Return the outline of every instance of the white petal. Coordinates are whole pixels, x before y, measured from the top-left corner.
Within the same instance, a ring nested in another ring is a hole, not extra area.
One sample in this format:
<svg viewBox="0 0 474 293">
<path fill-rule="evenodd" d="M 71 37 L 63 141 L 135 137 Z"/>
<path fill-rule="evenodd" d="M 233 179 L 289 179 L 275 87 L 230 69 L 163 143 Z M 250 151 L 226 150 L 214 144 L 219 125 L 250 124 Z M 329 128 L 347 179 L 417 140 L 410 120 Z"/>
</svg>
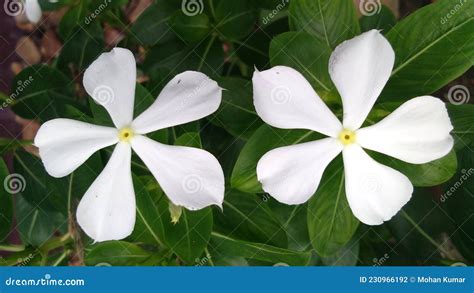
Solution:
<svg viewBox="0 0 474 293">
<path fill-rule="evenodd" d="M 320 140 L 289 146 L 277 148 L 266 153 L 259 161 L 257 167 L 257 173 L 258 179 L 262 184 L 264 190 L 279 201 L 286 204 L 300 204 L 306 202 L 316 191 L 324 171 L 327 166 L 342 150 L 342 144 L 332 137 Z"/>
<path fill-rule="evenodd" d="M 341 123 L 320 98 L 305 78 L 297 71 L 289 67 L 283 66 L 276 66 L 269 70 L 260 72 L 256 70 L 253 76 L 253 87 L 254 103 L 257 113 L 266 123 L 278 128 L 289 129 L 310 129 L 324 134 L 330 136 L 337 136 L 342 128 Z"/>
<path fill-rule="evenodd" d="M 345 173 L 345 188 L 348 201 L 354 215 L 362 222 L 368 225 L 378 225 L 391 219 L 410 199 L 413 191 L 413 186 L 407 177 L 398 171 L 377 162 L 367 155 L 367 154 L 358 144 L 353 144 L 344 148 L 343 154 Z"/>
<path fill-rule="evenodd" d="M 117 130 L 114 128 L 99 126 L 87 123 L 69 119 L 54 119 L 42 124 L 34 140 L 34 145 L 38 147 L 40 156 L 47 172 L 54 177 L 62 177 L 71 173 L 82 164 L 94 153 L 100 149 L 114 144 L 118 142 Z"/>
<path fill-rule="evenodd" d="M 386 154 L 409 163 L 418 164 L 426 163 L 440 158 L 449 153 L 453 146 L 453 139 L 449 133 L 453 128 L 445 104 L 440 100 L 436 98 L 428 96 L 423 96 L 412 99 L 404 103 L 395 111 L 376 124 L 357 131 L 357 141 L 362 147 Z"/>
<path fill-rule="evenodd" d="M 189 147 L 165 145 L 154 141 L 144 136 L 138 135 L 132 139 L 132 146 L 134 150 L 150 170 L 167 196 L 175 205 L 184 207 L 191 210 L 197 210 L 213 204 L 217 205 L 221 208 L 224 196 L 224 175 L 221 166 L 215 157 L 208 152 L 200 149 Z"/>
<path fill-rule="evenodd" d="M 329 69 L 330 75 L 340 94 L 343 102 L 344 112 L 343 124 L 345 128 L 352 130 L 356 130 L 362 125 L 389 78 L 394 64 L 395 54 L 390 44 L 380 32 L 376 30 L 371 30 L 343 43 L 336 47 L 330 58 L 329 65 Z"/>
<path fill-rule="evenodd" d="M 220 104 L 222 95 L 222 90 L 215 81 L 211 79 L 203 73 L 191 71 L 187 71 L 176 76 L 167 84 L 153 104 L 133 121 L 132 126 L 137 133 L 144 134 L 169 127 L 178 125 L 204 118 L 217 110 Z"/>
<path fill-rule="evenodd" d="M 87 69 L 84 74 L 83 83 L 88 94 L 99 104 L 105 107 L 110 115 L 116 127 L 121 128 L 129 125 L 133 119 L 135 87 L 136 81 L 136 65 L 133 53 L 127 49 L 119 48 L 115 48 L 110 52 L 101 54 Z"/>
<path fill-rule="evenodd" d="M 33 23 L 37 23 L 41 18 L 42 14 L 42 11 L 40 6 L 38 2 L 38 0 L 26 0 L 25 3 L 25 12 L 27 17 L 29 21 Z"/>
<path fill-rule="evenodd" d="M 131 149 L 129 144 L 123 143 L 118 143 L 108 163 L 102 172 L 93 183 L 79 203 L 77 210 L 77 221 L 86 234 L 97 242 L 111 240 L 119 240 L 128 236 L 132 233 L 135 223 L 135 212 L 136 208 L 134 191 L 131 172 Z"/>
</svg>

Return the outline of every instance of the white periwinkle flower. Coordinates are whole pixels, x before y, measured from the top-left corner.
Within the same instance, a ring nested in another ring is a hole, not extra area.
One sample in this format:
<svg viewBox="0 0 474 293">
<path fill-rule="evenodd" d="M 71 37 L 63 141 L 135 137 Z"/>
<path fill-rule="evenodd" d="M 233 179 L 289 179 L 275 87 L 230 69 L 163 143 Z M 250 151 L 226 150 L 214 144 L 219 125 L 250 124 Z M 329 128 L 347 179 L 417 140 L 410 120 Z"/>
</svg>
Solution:
<svg viewBox="0 0 474 293">
<path fill-rule="evenodd" d="M 36 23 L 40 20 L 42 15 L 42 11 L 40 6 L 38 2 L 38 0 L 25 0 L 24 4 L 25 6 L 25 12 L 26 16 L 30 22 L 35 23 Z"/>
<path fill-rule="evenodd" d="M 391 74 L 395 57 L 393 49 L 387 40 L 375 29 L 340 44 L 332 54 L 329 63 L 329 73 L 342 99 L 344 110 L 342 124 L 323 102 L 303 76 L 292 68 L 280 66 L 261 72 L 256 71 L 253 77 L 254 103 L 259 116 L 267 123 L 275 127 L 287 129 L 308 129 L 330 136 L 323 139 L 275 149 L 268 152 L 258 162 L 257 171 L 258 179 L 262 184 L 265 191 L 282 203 L 291 204 L 300 204 L 306 202 L 316 191 L 325 168 L 341 151 L 343 156 L 345 179 L 345 189 L 348 201 L 354 215 L 365 224 L 377 225 L 389 220 L 410 200 L 413 190 L 413 186 L 407 177 L 398 171 L 377 162 L 366 154 L 363 148 L 379 152 L 412 164 L 423 164 L 440 158 L 449 153 L 453 146 L 453 139 L 449 134 L 453 128 L 444 103 L 437 98 L 426 96 L 414 98 L 402 104 L 399 108 L 379 122 L 369 127 L 361 127 Z"/>
<path fill-rule="evenodd" d="M 176 76 L 167 84 L 153 104 L 139 116 L 133 119 L 136 76 L 136 67 L 133 53 L 126 49 L 116 48 L 110 52 L 102 54 L 85 72 L 83 82 L 85 89 L 94 100 L 104 106 L 111 117 L 116 128 L 100 126 L 68 119 L 54 119 L 43 124 L 39 130 L 34 143 L 39 149 L 40 156 L 47 171 L 52 177 L 62 177 L 71 173 L 99 149 L 116 144 L 115 148 L 106 166 L 84 195 L 77 209 L 77 219 L 79 224 L 86 233 L 96 241 L 115 240 L 127 237 L 133 230 L 135 222 L 135 198 L 131 170 L 131 157 L 133 149 L 149 169 L 173 204 L 192 210 L 200 209 L 213 204 L 222 206 L 224 194 L 224 177 L 222 169 L 216 158 L 208 152 L 197 148 L 165 145 L 147 138 L 145 134 L 158 130 L 200 119 L 216 111 L 221 101 L 222 90 L 216 82 L 199 72 L 187 71 Z"/>
</svg>

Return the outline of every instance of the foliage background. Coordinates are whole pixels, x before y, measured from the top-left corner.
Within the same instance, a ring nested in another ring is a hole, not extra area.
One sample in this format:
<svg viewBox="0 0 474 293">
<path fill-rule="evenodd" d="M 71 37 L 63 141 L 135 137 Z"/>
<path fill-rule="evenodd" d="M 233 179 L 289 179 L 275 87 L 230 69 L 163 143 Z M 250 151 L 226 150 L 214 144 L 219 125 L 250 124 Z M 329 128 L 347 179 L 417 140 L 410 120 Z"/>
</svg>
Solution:
<svg viewBox="0 0 474 293">
<path fill-rule="evenodd" d="M 126 1 L 59 0 L 55 3 L 39 0 L 45 14 L 38 25 L 29 24 L 21 14 L 11 18 L 4 5 L 1 30 L 2 54 L 0 132 L 0 152 L 4 158 L 0 163 L 0 265 L 34 265 L 196 265 L 471 265 L 474 261 L 474 109 L 470 102 L 474 56 L 474 5 L 471 0 L 406 1 L 296 0 L 241 0 L 237 1 L 215 0 L 140 0 Z M 381 226 L 366 226 L 356 220 L 348 207 L 344 192 L 336 188 L 343 178 L 340 161 L 336 161 L 327 169 L 316 194 L 307 204 L 296 206 L 281 205 L 263 192 L 255 174 L 256 163 L 265 152 L 277 146 L 292 144 L 317 138 L 318 134 L 306 131 L 275 129 L 264 124 L 255 113 L 252 102 L 251 76 L 255 67 L 261 70 L 277 65 L 291 66 L 303 73 L 322 97 L 336 113 L 341 114 L 340 99 L 328 75 L 327 64 L 331 52 L 340 42 L 373 28 L 381 29 L 396 51 L 396 64 L 391 78 L 367 123 L 377 122 L 406 100 L 419 95 L 432 94 L 446 101 L 454 125 L 455 151 L 440 160 L 423 165 L 413 166 L 372 152 L 376 159 L 405 173 L 417 188 L 412 199 L 396 217 Z M 78 201 L 103 167 L 111 153 L 110 148 L 98 152 L 70 176 L 57 180 L 47 175 L 31 142 L 39 123 L 58 117 L 77 119 L 103 125 L 111 125 L 107 113 L 91 100 L 82 87 L 82 73 L 96 57 L 114 46 L 129 47 L 137 56 L 139 72 L 135 111 L 140 112 L 151 104 L 162 88 L 174 75 L 186 70 L 198 70 L 207 74 L 225 88 L 222 105 L 215 114 L 205 119 L 152 134 L 153 138 L 166 143 L 201 147 L 213 153 L 224 167 L 227 187 L 223 212 L 216 208 L 207 208 L 197 212 L 183 211 L 178 224 L 172 224 L 168 201 L 151 175 L 138 158 L 134 158 L 133 168 L 137 203 L 137 223 L 133 234 L 122 241 L 111 241 L 95 244 L 78 227 L 74 217 Z"/>
</svg>

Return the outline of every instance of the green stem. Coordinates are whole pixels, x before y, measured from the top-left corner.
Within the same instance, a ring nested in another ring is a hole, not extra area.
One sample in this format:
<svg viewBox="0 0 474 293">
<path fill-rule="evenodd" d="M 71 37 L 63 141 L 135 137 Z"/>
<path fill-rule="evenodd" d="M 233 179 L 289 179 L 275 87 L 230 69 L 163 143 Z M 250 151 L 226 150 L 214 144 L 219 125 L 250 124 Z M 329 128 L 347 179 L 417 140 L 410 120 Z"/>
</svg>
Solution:
<svg viewBox="0 0 474 293">
<path fill-rule="evenodd" d="M 0 245 L 0 251 L 16 252 L 20 252 L 25 250 L 25 246 L 23 245 Z"/>
<path fill-rule="evenodd" d="M 59 257 L 52 265 L 53 266 L 58 266 L 67 256 L 69 252 L 70 251 L 65 250 Z"/>
</svg>

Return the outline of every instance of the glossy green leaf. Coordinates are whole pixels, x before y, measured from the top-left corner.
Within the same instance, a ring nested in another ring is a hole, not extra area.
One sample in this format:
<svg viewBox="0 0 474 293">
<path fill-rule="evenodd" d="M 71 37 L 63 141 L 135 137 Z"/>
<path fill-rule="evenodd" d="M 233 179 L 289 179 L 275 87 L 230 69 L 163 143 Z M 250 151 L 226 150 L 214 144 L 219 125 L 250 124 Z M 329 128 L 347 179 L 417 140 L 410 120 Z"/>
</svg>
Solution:
<svg viewBox="0 0 474 293">
<path fill-rule="evenodd" d="M 247 139 L 262 125 L 262 121 L 257 114 L 253 105 L 253 97 L 251 85 L 251 82 L 239 78 L 229 77 L 224 77 L 217 79 L 219 86 L 225 89 L 222 94 L 222 101 L 219 108 L 209 119 L 212 123 L 227 130 L 229 133 L 238 138 Z"/>
<path fill-rule="evenodd" d="M 344 246 L 334 254 L 330 256 L 324 257 L 321 260 L 324 265 L 329 266 L 355 266 L 358 260 L 360 247 L 358 240 L 352 240 Z"/>
<path fill-rule="evenodd" d="M 282 227 L 288 236 L 288 247 L 290 250 L 301 251 L 306 251 L 311 250 L 311 243 L 309 237 L 307 223 L 307 203 L 298 205 L 288 205 L 280 203 L 272 198 L 267 194 L 262 194 L 262 200 L 267 202 L 274 214 L 282 224 Z"/>
<path fill-rule="evenodd" d="M 387 223 L 393 235 L 398 242 L 401 249 L 405 250 L 403 254 L 412 258 L 416 261 L 426 264 L 432 258 L 440 257 L 441 253 L 448 258 L 452 258 L 448 251 L 448 247 L 443 247 L 441 238 L 444 233 L 452 234 L 452 219 L 441 208 L 438 202 L 435 201 L 437 196 L 430 189 L 416 188 L 415 189 L 411 199 L 393 219 Z"/>
<path fill-rule="evenodd" d="M 464 257 L 470 261 L 474 261 L 474 253 L 472 248 L 474 247 L 474 184 L 474 157 L 471 149 L 466 148 L 458 153 L 459 169 L 457 173 L 450 182 L 446 184 L 444 193 L 441 197 L 441 201 L 445 203 L 448 212 L 455 225 L 455 229 L 452 238 L 456 246 Z"/>
<path fill-rule="evenodd" d="M 153 255 L 136 244 L 121 241 L 108 241 L 94 245 L 90 251 L 86 253 L 85 261 L 88 266 L 121 266 L 140 265 Z"/>
<path fill-rule="evenodd" d="M 144 46 L 151 46 L 157 43 L 163 43 L 173 38 L 173 32 L 170 30 L 168 22 L 179 7 L 176 5 L 170 4 L 170 1 L 162 0 L 157 0 L 144 11 L 138 18 L 132 26 L 131 29 L 132 36 L 138 41 L 138 43 Z"/>
<path fill-rule="evenodd" d="M 449 115 L 452 123 L 454 127 L 452 133 L 455 139 L 455 149 L 461 149 L 470 145 L 474 145 L 474 105 L 468 104 L 458 105 L 454 105 L 448 104 L 447 106 Z"/>
<path fill-rule="evenodd" d="M 307 217 L 308 223 L 308 230 L 313 247 L 320 256 L 330 256 L 336 253 L 350 241 L 360 223 L 354 216 L 350 208 L 346 197 L 345 188 L 345 184 L 342 158 L 338 157 L 327 167 L 320 182 L 318 189 L 309 202 Z"/>
<path fill-rule="evenodd" d="M 410 164 L 394 158 L 374 152 L 371 152 L 371 156 L 378 161 L 383 164 L 393 168 L 399 171 L 408 177 L 414 186 L 421 187 L 426 187 L 439 185 L 447 181 L 456 173 L 457 165 L 456 153 L 452 150 L 449 154 L 437 160 L 423 164 Z"/>
<path fill-rule="evenodd" d="M 216 28 L 219 33 L 229 39 L 240 39 L 248 35 L 253 28 L 256 22 L 258 14 L 254 2 L 250 0 L 229 1 L 225 0 L 217 0 L 216 3 L 215 14 Z"/>
<path fill-rule="evenodd" d="M 298 252 L 276 247 L 270 245 L 237 240 L 215 232 L 213 232 L 209 249 L 210 249 L 211 253 L 223 254 L 227 256 L 236 256 L 263 261 L 273 264 L 282 264 L 300 266 L 306 265 L 310 261 L 311 253 L 307 252 Z"/>
<path fill-rule="evenodd" d="M 385 34 L 396 24 L 396 18 L 392 11 L 385 5 L 380 5 L 380 12 L 370 15 L 365 15 L 360 18 L 359 21 L 361 29 L 361 32 L 365 32 L 373 29 L 382 30 L 382 33 Z"/>
<path fill-rule="evenodd" d="M 68 225 L 67 217 L 62 213 L 44 209 L 33 203 L 26 201 L 22 195 L 16 195 L 15 208 L 17 223 L 15 227 L 18 232 L 23 243 L 27 245 L 39 246 L 41 245 L 56 233 L 64 233 L 67 231 Z M 44 194 L 45 198 L 48 195 Z"/>
<path fill-rule="evenodd" d="M 207 15 L 203 13 L 195 15 L 187 15 L 181 10 L 175 13 L 171 18 L 169 22 L 171 27 L 178 37 L 187 41 L 192 42 L 196 42 L 201 40 L 208 36 L 211 30 L 209 19 Z"/>
<path fill-rule="evenodd" d="M 86 24 L 84 22 L 88 12 L 86 7 L 90 4 L 90 0 L 85 0 L 79 2 L 77 6 L 73 7 L 67 11 L 61 19 L 59 24 L 58 31 L 59 35 L 64 41 L 67 40 L 70 35 L 75 31 L 77 32 L 80 28 Z"/>
<path fill-rule="evenodd" d="M 311 35 L 305 32 L 288 32 L 275 37 L 272 41 L 270 47 L 270 57 L 272 66 L 283 65 L 291 67 L 302 73 L 322 98 L 324 98 L 326 93 L 334 89 L 333 85 L 328 72 L 328 64 L 332 49 L 323 40 L 315 38 Z"/>
<path fill-rule="evenodd" d="M 276 129 L 264 124 L 252 135 L 242 150 L 234 167 L 231 179 L 231 183 L 232 187 L 245 192 L 252 193 L 262 192 L 261 185 L 257 180 L 256 169 L 258 161 L 265 153 L 275 148 L 318 139 L 322 136 L 312 131 L 306 130 L 288 130 Z"/>
<path fill-rule="evenodd" d="M 69 180 L 66 178 L 61 178 L 59 179 L 51 177 L 44 168 L 43 164 L 39 158 L 23 150 L 16 152 L 15 156 L 14 167 L 15 172 L 18 174 L 20 184 L 18 189 L 21 193 L 23 198 L 31 204 L 34 208 L 38 208 L 41 210 L 53 212 L 60 212 L 67 216 L 67 193 L 69 185 Z"/>
<path fill-rule="evenodd" d="M 236 190 L 227 190 L 223 205 L 223 213 L 215 213 L 215 230 L 232 238 L 268 244 L 279 247 L 287 247 L 287 236 L 280 222 L 275 216 L 273 212 L 261 197 L 253 194 L 243 193 Z"/>
<path fill-rule="evenodd" d="M 289 15 L 290 29 L 297 31 L 304 31 L 310 34 L 329 47 L 333 49 L 343 41 L 351 38 L 358 34 L 360 30 L 353 1 L 351 0 L 333 0 L 329 1 L 321 0 L 300 0 L 296 1 L 290 1 Z"/>
<path fill-rule="evenodd" d="M 214 76 L 222 72 L 224 61 L 224 54 L 221 42 L 216 37 L 212 36 L 194 45 L 188 45 L 179 40 L 174 39 L 159 46 L 152 48 L 148 53 L 145 59 L 143 66 L 144 71 L 150 75 L 155 83 L 153 87 L 162 88 L 173 76 L 188 70 L 200 71 L 210 76 Z"/>
<path fill-rule="evenodd" d="M 62 72 L 71 74 L 71 76 L 75 76 L 79 71 L 84 70 L 102 53 L 104 52 L 104 32 L 99 22 L 93 22 L 86 25 L 82 24 L 80 29 L 76 32 L 72 32 L 70 37 L 66 38 L 57 61 L 57 66 Z M 74 69 L 72 73 L 70 69 Z"/>
<path fill-rule="evenodd" d="M 395 62 L 391 77 L 381 96 L 386 99 L 408 99 L 414 97 L 433 93 L 471 68 L 474 63 L 474 29 L 474 6 L 460 0 L 447 0 L 435 2 L 416 11 L 401 21 L 386 35 L 392 45 L 396 55 Z"/>
<path fill-rule="evenodd" d="M 12 223 L 13 211 L 13 203 L 12 198 L 14 194 L 7 192 L 10 190 L 5 190 L 6 188 L 15 190 L 16 183 L 14 181 L 14 177 L 10 176 L 7 166 L 2 158 L 0 158 L 0 184 L 0 188 L 2 188 L 2 192 L 0 194 L 0 243 L 3 243 L 6 238 L 10 232 L 11 227 Z"/>
<path fill-rule="evenodd" d="M 60 117 L 66 103 L 72 103 L 74 95 L 72 82 L 67 77 L 57 70 L 45 65 L 34 65 L 26 68 L 17 75 L 14 79 L 11 98 L 14 100 L 12 108 L 14 112 L 24 118 L 31 119 L 38 119 L 44 121 Z"/>
</svg>

